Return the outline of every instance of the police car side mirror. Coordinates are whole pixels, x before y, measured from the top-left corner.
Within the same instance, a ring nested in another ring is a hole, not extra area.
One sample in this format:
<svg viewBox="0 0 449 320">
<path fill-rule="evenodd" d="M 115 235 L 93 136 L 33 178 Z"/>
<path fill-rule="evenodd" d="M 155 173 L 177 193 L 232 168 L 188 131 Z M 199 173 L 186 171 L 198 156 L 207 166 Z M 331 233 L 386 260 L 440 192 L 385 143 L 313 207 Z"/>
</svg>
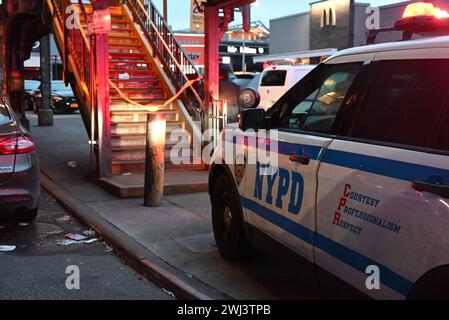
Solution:
<svg viewBox="0 0 449 320">
<path fill-rule="evenodd" d="M 264 129 L 265 127 L 265 116 L 266 114 L 264 109 L 248 109 L 241 111 L 241 112 L 239 116 L 239 127 L 242 131 L 246 131 L 250 129 L 257 131 L 260 129 Z"/>
</svg>

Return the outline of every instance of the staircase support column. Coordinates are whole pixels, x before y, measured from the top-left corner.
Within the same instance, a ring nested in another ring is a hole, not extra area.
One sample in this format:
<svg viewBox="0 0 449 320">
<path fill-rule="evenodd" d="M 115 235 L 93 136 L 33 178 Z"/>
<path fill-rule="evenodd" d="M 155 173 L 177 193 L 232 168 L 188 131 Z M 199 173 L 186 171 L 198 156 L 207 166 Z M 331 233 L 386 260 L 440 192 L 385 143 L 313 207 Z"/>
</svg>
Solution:
<svg viewBox="0 0 449 320">
<path fill-rule="evenodd" d="M 98 155 L 97 159 L 98 163 L 98 173 L 100 177 L 103 177 L 112 175 L 112 160 L 111 141 L 110 118 L 110 96 L 109 73 L 109 59 L 108 30 L 110 26 L 104 26 L 102 32 L 95 33 L 95 48 L 91 51 L 96 67 L 96 99 L 97 113 Z M 93 7 L 95 11 L 99 10 L 103 11 L 108 9 L 108 2 L 103 0 L 98 0 L 93 3 Z M 99 14 L 99 21 L 94 21 L 94 23 L 100 24 L 107 20 L 101 19 L 105 17 Z"/>
<path fill-rule="evenodd" d="M 205 83 L 207 96 L 206 98 L 208 114 L 213 114 L 213 99 L 219 99 L 219 56 L 220 30 L 220 22 L 219 11 L 217 7 L 211 6 L 205 6 L 205 34 L 206 52 L 205 58 L 206 66 Z"/>
<path fill-rule="evenodd" d="M 106 33 L 101 35 L 96 35 L 96 44 L 95 48 L 96 64 L 97 71 L 96 75 L 97 83 L 97 100 L 98 134 L 99 160 L 99 172 L 100 176 L 107 176 L 111 175 L 112 169 L 111 134 L 110 133 L 110 100 L 109 77 L 109 58 L 108 37 Z"/>
<path fill-rule="evenodd" d="M 26 117 L 26 110 L 24 94 L 24 67 L 25 55 L 21 46 L 21 42 L 23 35 L 23 28 L 17 23 L 10 22 L 7 26 L 6 31 L 6 50 L 5 69 L 7 83 L 6 94 L 12 107 L 18 116 L 21 123 L 25 128 L 30 128 L 29 120 Z"/>
<path fill-rule="evenodd" d="M 51 90 L 50 49 L 50 35 L 46 35 L 41 38 L 40 43 L 40 57 L 41 79 L 42 84 L 41 87 L 41 98 L 42 100 L 41 107 L 38 111 L 38 126 L 53 126 L 54 123 L 53 118 L 53 112 L 50 107 L 52 102 L 51 97 Z"/>
</svg>

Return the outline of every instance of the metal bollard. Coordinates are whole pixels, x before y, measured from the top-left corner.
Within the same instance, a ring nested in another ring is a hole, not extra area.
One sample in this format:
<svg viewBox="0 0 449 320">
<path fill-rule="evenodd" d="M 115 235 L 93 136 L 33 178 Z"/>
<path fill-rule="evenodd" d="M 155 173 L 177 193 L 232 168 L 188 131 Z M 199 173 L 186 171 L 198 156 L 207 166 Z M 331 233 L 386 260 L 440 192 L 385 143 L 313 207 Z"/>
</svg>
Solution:
<svg viewBox="0 0 449 320">
<path fill-rule="evenodd" d="M 166 119 L 164 114 L 153 114 L 149 113 L 147 117 L 146 134 L 146 155 L 145 172 L 144 195 L 144 207 L 160 207 L 162 203 L 164 184 L 165 152 L 166 126 Z"/>
</svg>

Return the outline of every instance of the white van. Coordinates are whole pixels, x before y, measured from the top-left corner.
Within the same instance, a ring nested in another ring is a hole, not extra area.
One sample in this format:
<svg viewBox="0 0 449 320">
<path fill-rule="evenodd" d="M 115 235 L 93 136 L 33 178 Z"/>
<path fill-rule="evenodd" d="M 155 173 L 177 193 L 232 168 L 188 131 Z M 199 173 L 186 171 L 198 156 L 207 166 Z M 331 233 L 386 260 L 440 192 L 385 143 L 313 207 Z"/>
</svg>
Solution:
<svg viewBox="0 0 449 320">
<path fill-rule="evenodd" d="M 290 66 L 283 65 L 278 66 L 270 66 L 264 70 L 259 83 L 259 93 L 261 98 L 260 107 L 266 110 L 272 107 L 276 101 L 277 101 L 294 85 L 316 67 L 316 65 Z"/>
</svg>

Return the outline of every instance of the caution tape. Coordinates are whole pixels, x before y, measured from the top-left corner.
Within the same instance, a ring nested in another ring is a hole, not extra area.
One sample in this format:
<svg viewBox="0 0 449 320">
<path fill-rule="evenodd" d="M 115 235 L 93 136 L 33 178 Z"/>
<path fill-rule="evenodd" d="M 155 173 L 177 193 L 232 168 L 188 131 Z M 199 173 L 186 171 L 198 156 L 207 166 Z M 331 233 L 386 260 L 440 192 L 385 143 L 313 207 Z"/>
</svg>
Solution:
<svg viewBox="0 0 449 320">
<path fill-rule="evenodd" d="M 183 87 L 177 92 L 178 93 L 166 101 L 163 105 L 159 106 L 149 105 L 143 105 L 139 103 L 132 100 L 124 94 L 122 90 L 114 83 L 109 79 L 110 86 L 115 90 L 116 90 L 120 97 L 128 103 L 141 108 L 144 109 L 148 110 L 150 112 L 157 112 L 163 109 L 175 101 L 189 88 L 195 83 L 202 80 L 202 79 L 201 75 L 197 78 L 192 80 L 187 81 Z"/>
</svg>

